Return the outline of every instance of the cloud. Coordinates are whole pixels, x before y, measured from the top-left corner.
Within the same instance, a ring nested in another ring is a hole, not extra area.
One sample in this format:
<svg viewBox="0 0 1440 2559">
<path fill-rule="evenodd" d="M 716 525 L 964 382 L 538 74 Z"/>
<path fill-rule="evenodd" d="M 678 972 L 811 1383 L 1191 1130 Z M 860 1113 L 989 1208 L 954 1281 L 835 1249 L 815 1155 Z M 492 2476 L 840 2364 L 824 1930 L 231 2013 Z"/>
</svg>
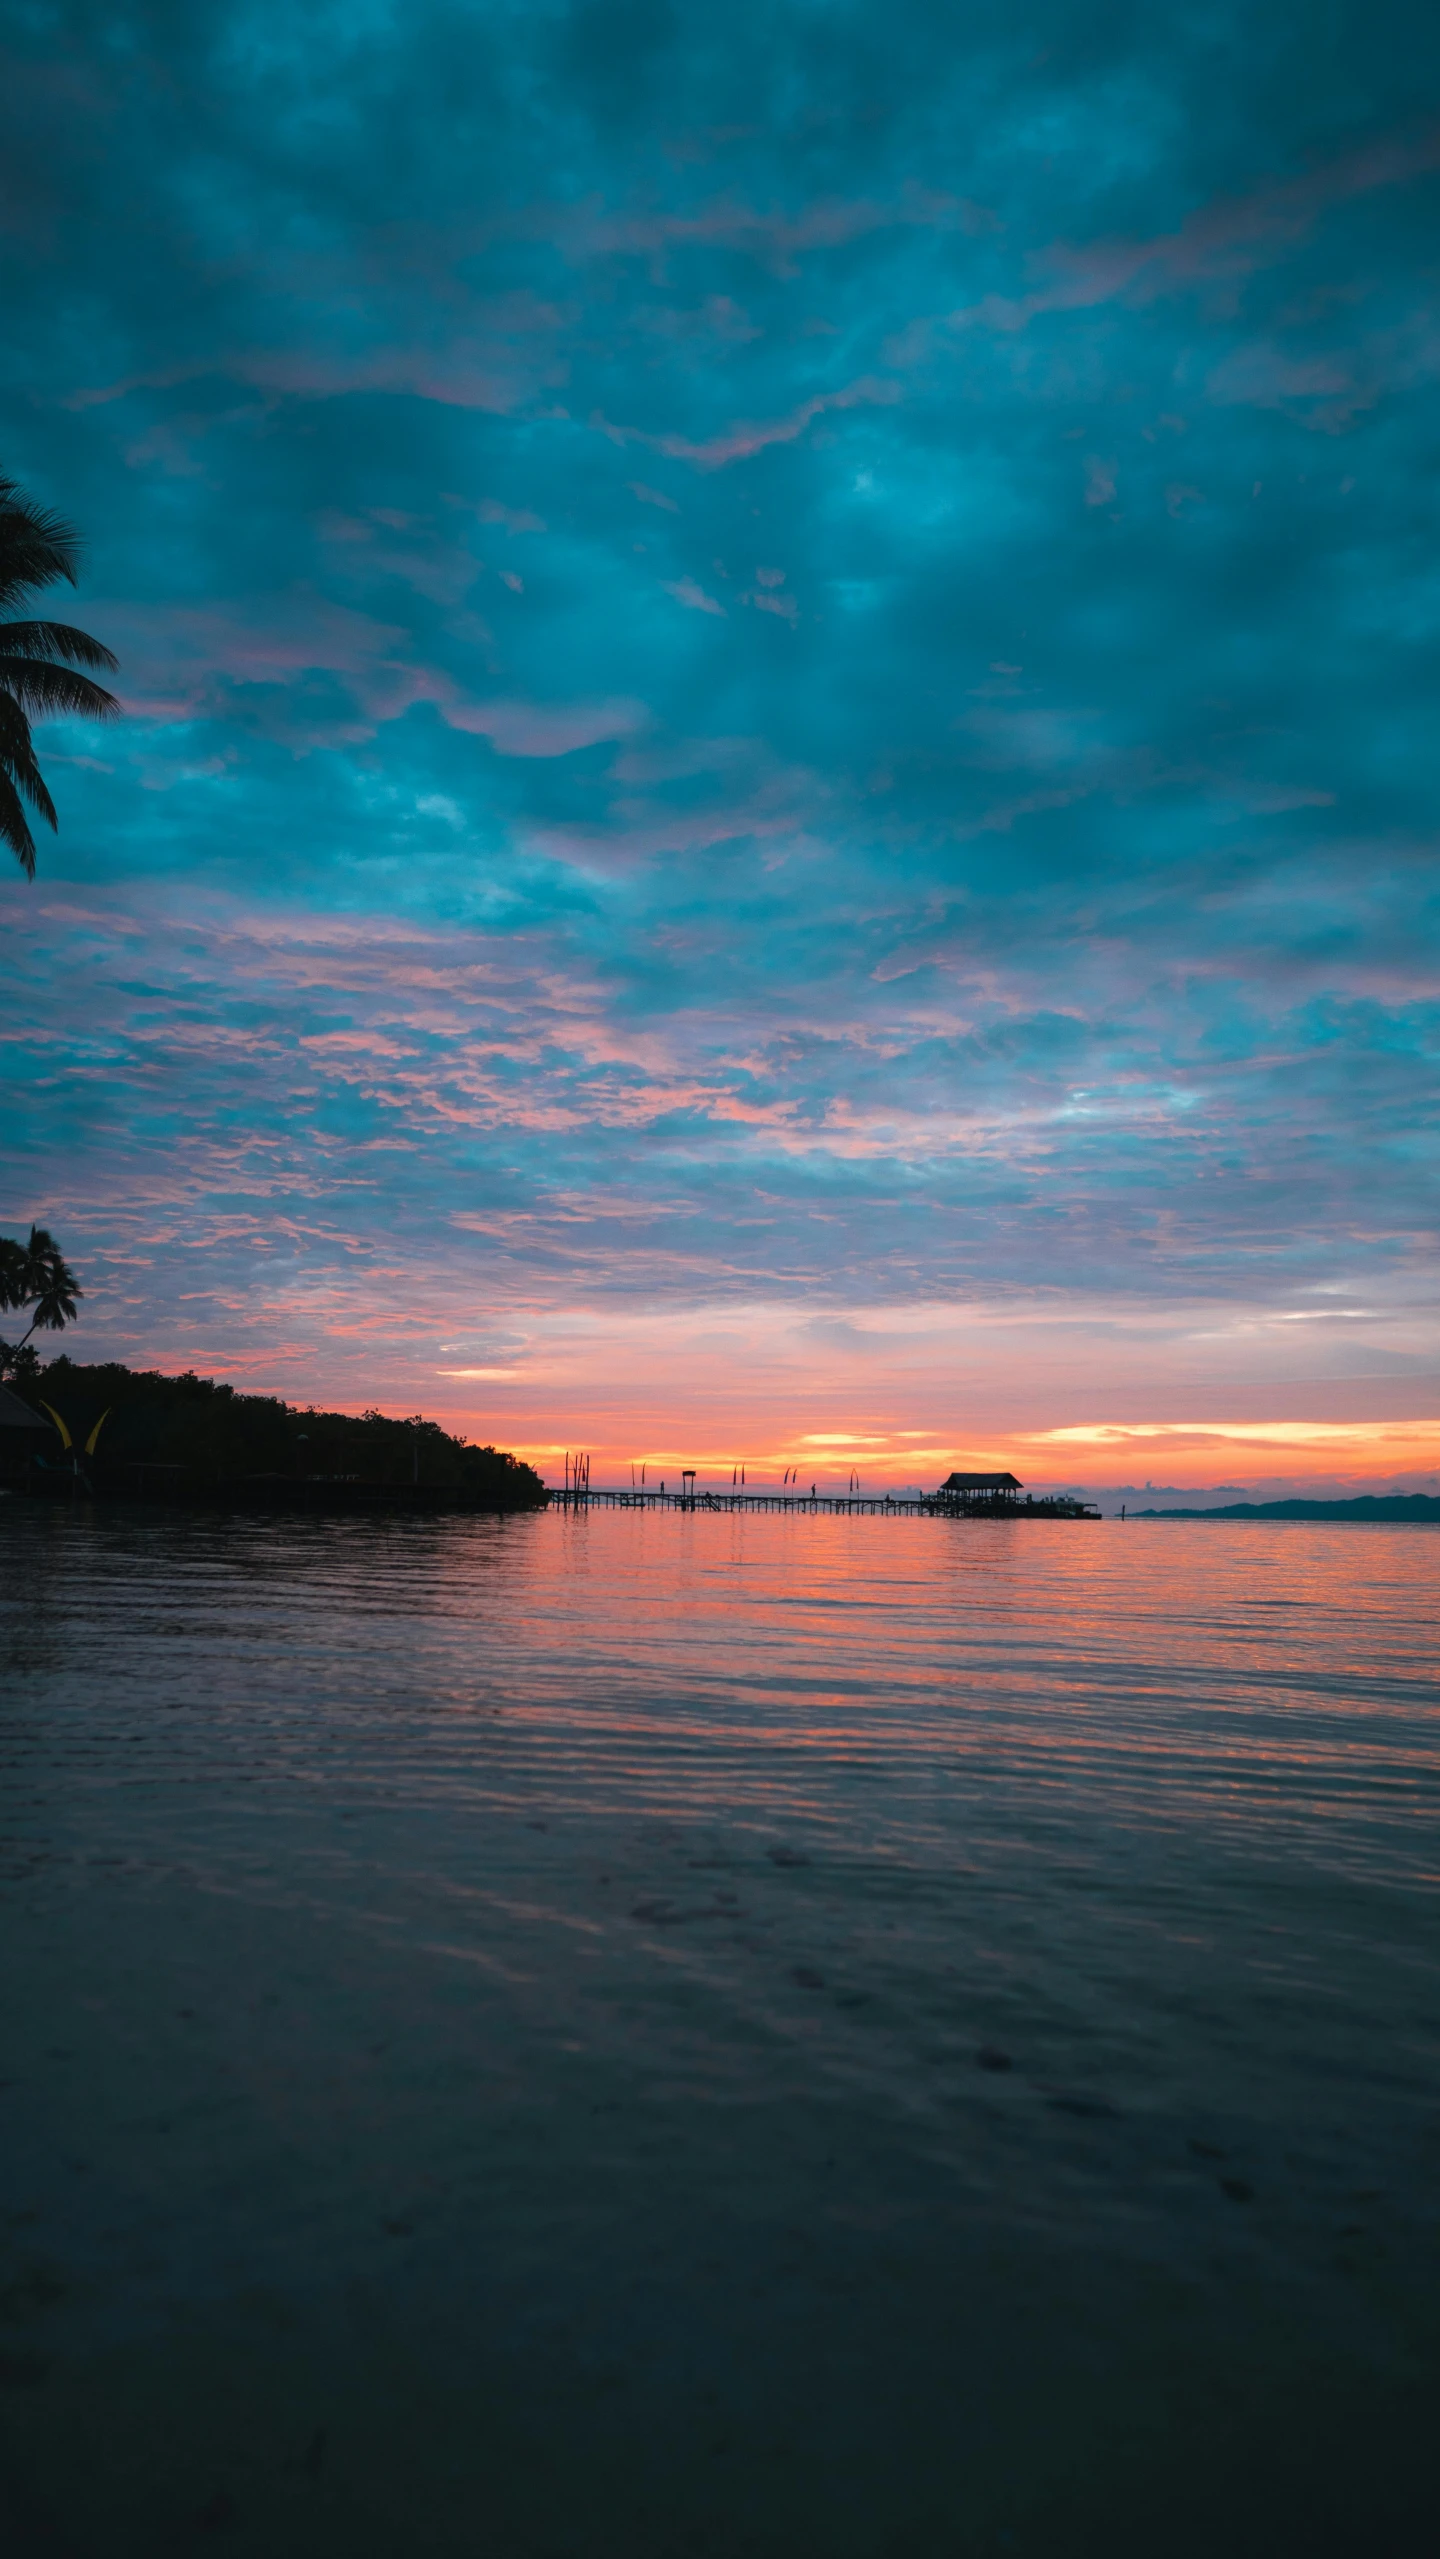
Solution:
<svg viewBox="0 0 1440 2559">
<path fill-rule="evenodd" d="M 1358 414 L 1374 406 L 1381 392 L 1379 383 L 1357 384 L 1348 362 L 1331 355 L 1300 359 L 1270 344 L 1250 344 L 1233 349 L 1212 372 L 1206 382 L 1207 397 L 1219 406 L 1247 405 L 1282 410 L 1300 417 L 1303 423 L 1331 434 L 1347 432 Z"/>
<path fill-rule="evenodd" d="M 364 394 L 400 394 L 459 408 L 506 416 L 561 377 L 547 364 L 513 359 L 508 350 L 478 341 L 459 339 L 442 346 L 376 345 L 361 352 L 280 346 L 220 348 L 181 365 L 78 388 L 66 395 L 65 406 L 78 411 L 127 399 L 137 392 L 165 392 L 213 378 L 240 382 L 275 401 L 340 400 Z"/>
<path fill-rule="evenodd" d="M 571 257 L 654 256 L 678 248 L 736 250 L 787 277 L 795 274 L 803 257 L 825 249 L 838 249 L 876 233 L 898 228 L 969 235 L 981 234 L 996 227 L 995 213 L 971 200 L 911 184 L 890 200 L 834 196 L 818 199 L 792 213 L 761 211 L 733 197 L 714 198 L 690 211 L 634 212 L 589 205 L 574 212 L 538 212 L 529 218 L 533 226 L 553 225 L 553 235 Z"/>
<path fill-rule="evenodd" d="M 544 518 L 527 509 L 514 509 L 493 498 L 485 498 L 476 503 L 475 512 L 482 523 L 503 525 L 510 533 L 531 532 L 545 532 L 548 528 Z"/>
<path fill-rule="evenodd" d="M 837 390 L 812 396 L 786 415 L 769 421 L 736 423 L 700 442 L 672 433 L 658 433 L 611 423 L 597 410 L 591 423 L 617 444 L 640 442 L 669 457 L 688 461 L 699 470 L 712 471 L 753 456 L 770 446 L 795 442 L 820 415 L 866 405 L 889 406 L 904 397 L 900 383 L 868 375 Z"/>
<path fill-rule="evenodd" d="M 1410 136 L 1387 135 L 1329 159 L 1304 175 L 1278 183 L 1267 183 L 1200 208 L 1171 233 L 1148 239 L 1109 238 L 1078 244 L 1057 240 L 1037 256 L 1036 265 L 1050 270 L 1052 280 L 1017 298 L 994 293 L 948 314 L 950 329 L 981 327 L 1014 334 L 1045 313 L 1090 309 L 1123 296 L 1142 305 L 1170 292 L 1206 285 L 1239 283 L 1294 249 L 1324 214 L 1375 191 L 1414 183 L 1440 166 L 1439 121 Z"/>
<path fill-rule="evenodd" d="M 373 1400 L 380 1374 L 408 1411 L 438 1387 L 546 1443 L 631 1413 L 648 1446 L 722 1446 L 754 1396 L 770 1450 L 1008 1448 L 1020 1472 L 1103 1460 L 1019 1435 L 1175 1414 L 1423 1417 L 1435 1400 L 1433 1059 L 1440 1009 L 1431 661 L 1440 607 L 1415 508 L 1433 469 L 1435 133 L 1414 114 L 1440 64 L 1440 35 L 1384 0 L 1295 65 L 1288 21 L 1258 48 L 1236 0 L 1205 17 L 1044 14 L 1020 48 L 901 0 L 877 45 L 861 14 L 739 10 L 717 48 L 675 11 L 596 36 L 595 15 L 249 11 L 245 44 L 121 0 L 118 18 L 31 24 L 14 71 L 11 467 L 92 543 L 75 617 L 118 649 L 129 715 L 104 736 L 58 721 L 38 733 L 62 822 L 35 889 L 3 885 L 10 1213 L 48 1216 L 83 1261 L 86 1340 Z M 1372 1462 L 1288 1442 L 1246 1470 Z"/>
<path fill-rule="evenodd" d="M 537 702 L 511 696 L 472 697 L 448 671 L 407 659 L 405 631 L 303 590 L 247 600 L 242 609 L 107 607 L 101 617 L 114 632 L 132 676 L 124 695 L 128 711 L 150 724 L 187 723 L 236 715 L 252 687 L 264 697 L 256 719 L 278 738 L 316 743 L 296 709 L 295 680 L 318 673 L 344 683 L 349 711 L 333 723 L 332 739 L 360 740 L 422 703 L 433 706 L 449 728 L 487 738 L 500 754 L 551 758 L 603 741 L 636 735 L 649 723 L 644 705 L 630 698 Z"/>
<path fill-rule="evenodd" d="M 450 727 L 487 737 L 501 755 L 547 759 L 571 754 L 584 747 L 637 734 L 645 728 L 649 718 L 644 704 L 626 699 L 604 701 L 544 704 L 513 699 L 474 703 L 447 701 L 437 692 L 437 704 Z"/>
<path fill-rule="evenodd" d="M 781 594 L 771 591 L 758 590 L 745 593 L 741 600 L 760 610 L 783 619 L 793 626 L 799 621 L 799 609 L 796 598 L 790 594 Z"/>
<path fill-rule="evenodd" d="M 665 590 L 686 608 L 725 618 L 726 608 L 702 589 L 693 578 L 685 577 L 674 581 L 663 581 Z"/>
</svg>

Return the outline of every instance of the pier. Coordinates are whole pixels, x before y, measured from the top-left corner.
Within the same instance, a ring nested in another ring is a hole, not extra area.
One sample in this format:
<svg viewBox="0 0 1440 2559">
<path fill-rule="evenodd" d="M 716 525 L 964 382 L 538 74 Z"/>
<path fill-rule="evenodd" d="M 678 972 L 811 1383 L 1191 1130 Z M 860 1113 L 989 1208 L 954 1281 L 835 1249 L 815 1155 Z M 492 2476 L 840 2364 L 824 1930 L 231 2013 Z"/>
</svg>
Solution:
<svg viewBox="0 0 1440 2559">
<path fill-rule="evenodd" d="M 740 1488 L 674 1493 L 646 1488 L 592 1488 L 584 1482 L 579 1487 L 549 1488 L 549 1508 L 583 1513 L 591 1508 L 721 1513 L 741 1512 L 951 1519 L 1100 1519 L 1096 1506 L 1065 1496 L 1013 1499 L 998 1495 L 965 1496 L 942 1493 L 904 1496 L 754 1491 Z"/>
<path fill-rule="evenodd" d="M 547 1489 L 549 1506 L 563 1510 L 612 1509 L 785 1513 L 883 1517 L 1043 1519 L 1100 1519 L 1099 1508 L 1075 1496 L 1034 1496 L 1009 1472 L 953 1472 L 933 1494 L 863 1495 L 853 1474 L 848 1492 L 804 1495 L 798 1486 L 754 1491 L 745 1486 L 743 1464 L 737 1461 L 731 1486 L 714 1491 L 697 1491 L 694 1468 L 680 1469 L 680 1492 L 648 1487 L 643 1480 L 626 1488 L 591 1488 L 589 1454 L 566 1451 L 563 1487 Z"/>
</svg>

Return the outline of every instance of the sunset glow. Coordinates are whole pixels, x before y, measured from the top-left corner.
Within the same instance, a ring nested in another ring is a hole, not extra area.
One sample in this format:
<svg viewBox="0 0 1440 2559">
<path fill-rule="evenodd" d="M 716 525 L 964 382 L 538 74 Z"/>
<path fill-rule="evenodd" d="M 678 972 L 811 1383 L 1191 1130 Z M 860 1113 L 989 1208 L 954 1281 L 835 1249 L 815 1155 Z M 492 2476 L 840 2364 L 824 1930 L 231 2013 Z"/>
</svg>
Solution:
<svg viewBox="0 0 1440 2559">
<path fill-rule="evenodd" d="M 1433 472 L 1433 260 L 1440 148 L 1406 74 L 1345 77 L 1323 115 L 1288 78 L 1236 84 L 1225 40 L 1176 19 L 1090 48 L 1071 12 L 1054 44 L 907 19 L 849 92 L 805 12 L 716 49 L 664 15 L 620 15 L 600 48 L 547 13 L 288 18 L 229 43 L 207 13 L 92 43 L 27 16 L 11 71 L 30 240 L 11 272 L 6 469 L 80 523 L 90 548 L 76 614 L 119 653 L 125 720 L 40 733 L 61 820 L 34 884 L 0 879 L 7 980 L 1 1231 L 39 1218 L 61 1234 L 86 1290 L 75 1355 L 198 1370 L 302 1400 L 436 1416 L 539 1457 L 923 1477 L 972 1455 L 1037 1481 L 1419 1482 L 1440 1465 L 1433 1152 L 1437 999 Z"/>
<path fill-rule="evenodd" d="M 1412 2559 L 1435 2540 L 1435 2099 L 1440 1361 L 1440 19 L 1407 0 L 1169 8 L 1122 0 L 16 0 L 0 32 L 0 1721 L 6 1764 L 0 2506 L 17 2559 Z"/>
</svg>

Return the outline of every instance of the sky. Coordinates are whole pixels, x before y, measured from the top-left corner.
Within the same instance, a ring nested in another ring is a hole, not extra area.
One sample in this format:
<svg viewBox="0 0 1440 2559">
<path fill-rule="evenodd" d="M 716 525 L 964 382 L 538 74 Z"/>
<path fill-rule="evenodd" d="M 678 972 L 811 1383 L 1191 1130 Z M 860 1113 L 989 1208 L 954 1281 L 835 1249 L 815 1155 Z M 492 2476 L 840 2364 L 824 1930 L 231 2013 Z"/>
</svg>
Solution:
<svg viewBox="0 0 1440 2559">
<path fill-rule="evenodd" d="M 1392 0 L 1211 7 L 627 0 L 545 5 L 11 0 L 1 81 L 0 465 L 82 527 L 88 559 L 71 615 L 118 652 L 124 721 L 39 732 L 61 833 L 1 882 L 0 1230 L 50 1224 L 87 1289 L 73 1355 L 196 1370 L 308 1402 L 430 1413 L 559 1471 L 564 1448 L 591 1448 L 596 1483 L 638 1465 L 896 1485 L 988 1459 L 1039 1487 L 1440 1488 L 1436 1217 L 1440 620 L 1440 19 Z"/>
</svg>

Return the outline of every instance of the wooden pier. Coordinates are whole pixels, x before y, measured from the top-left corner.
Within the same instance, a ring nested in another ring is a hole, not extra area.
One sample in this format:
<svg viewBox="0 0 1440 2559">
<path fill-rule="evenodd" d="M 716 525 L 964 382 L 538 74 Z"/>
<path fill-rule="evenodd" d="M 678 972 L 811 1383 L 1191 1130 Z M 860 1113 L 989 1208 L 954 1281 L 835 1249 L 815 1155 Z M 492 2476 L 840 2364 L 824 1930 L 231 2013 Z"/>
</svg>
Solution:
<svg viewBox="0 0 1440 2559">
<path fill-rule="evenodd" d="M 742 1512 L 949 1519 L 1098 1519 L 1101 1515 L 1095 1506 L 1066 1496 L 1015 1499 L 999 1495 L 969 1495 L 868 1496 L 731 1489 L 674 1493 L 646 1488 L 592 1488 L 585 1482 L 549 1491 L 550 1508 L 583 1513 L 592 1508 L 721 1513 Z"/>
</svg>

